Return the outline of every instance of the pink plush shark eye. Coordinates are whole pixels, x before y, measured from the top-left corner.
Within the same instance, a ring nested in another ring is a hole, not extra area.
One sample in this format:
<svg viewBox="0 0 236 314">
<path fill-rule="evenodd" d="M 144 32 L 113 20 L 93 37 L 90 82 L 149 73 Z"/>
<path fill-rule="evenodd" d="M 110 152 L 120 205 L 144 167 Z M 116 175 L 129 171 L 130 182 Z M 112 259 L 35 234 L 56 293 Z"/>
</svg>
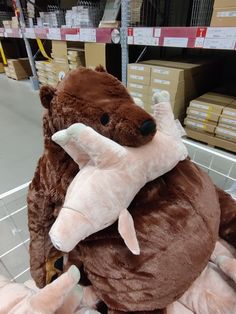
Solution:
<svg viewBox="0 0 236 314">
<path fill-rule="evenodd" d="M 108 114 L 106 113 L 105 113 L 101 116 L 100 120 L 101 124 L 105 126 L 106 125 L 108 124 L 110 119 Z"/>
</svg>

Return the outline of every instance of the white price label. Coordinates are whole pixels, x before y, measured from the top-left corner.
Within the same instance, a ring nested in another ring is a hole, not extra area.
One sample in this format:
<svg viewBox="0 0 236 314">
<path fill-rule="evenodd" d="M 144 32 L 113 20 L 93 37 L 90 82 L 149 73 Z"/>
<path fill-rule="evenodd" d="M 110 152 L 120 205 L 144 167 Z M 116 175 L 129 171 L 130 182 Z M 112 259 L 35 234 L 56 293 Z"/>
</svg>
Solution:
<svg viewBox="0 0 236 314">
<path fill-rule="evenodd" d="M 217 17 L 236 17 L 236 11 L 219 11 L 221 12 L 217 12 Z"/>
<path fill-rule="evenodd" d="M 236 120 L 226 118 L 222 117 L 221 120 L 221 122 L 228 124 L 231 124 L 236 125 Z"/>
<path fill-rule="evenodd" d="M 203 37 L 197 37 L 195 41 L 195 48 L 202 48 L 203 47 L 205 38 Z"/>
<path fill-rule="evenodd" d="M 60 28 L 49 28 L 48 35 L 47 33 L 47 38 L 53 40 L 61 40 L 61 33 Z"/>
<path fill-rule="evenodd" d="M 165 85 L 170 85 L 170 81 L 166 80 L 156 79 L 152 80 L 155 82 L 153 83 L 157 83 Z"/>
<path fill-rule="evenodd" d="M 144 45 L 148 46 L 149 45 L 154 46 L 158 46 L 159 44 L 159 38 L 149 37 L 142 37 L 138 36 L 140 37 L 134 37 L 134 44 L 137 45 Z"/>
<path fill-rule="evenodd" d="M 154 28 L 154 37 L 160 37 L 161 35 L 161 28 Z"/>
<path fill-rule="evenodd" d="M 141 27 L 138 27 L 140 28 L 133 28 L 133 36 L 136 37 L 153 37 L 153 28 L 145 27 L 147 28 L 143 27 L 145 28 Z"/>
<path fill-rule="evenodd" d="M 222 112 L 226 115 L 230 115 L 231 116 L 236 117 L 236 112 L 234 112 L 230 111 L 226 109 Z"/>
<path fill-rule="evenodd" d="M 144 76 L 134 75 L 130 75 L 130 78 L 142 81 L 144 80 Z"/>
<path fill-rule="evenodd" d="M 144 88 L 144 86 L 139 84 L 130 83 L 129 86 L 133 88 L 142 89 Z"/>
<path fill-rule="evenodd" d="M 206 38 L 204 42 L 203 48 L 208 49 L 220 49 L 233 50 L 235 46 L 235 39 L 222 39 L 224 38 L 218 39 L 214 39 Z"/>
<path fill-rule="evenodd" d="M 5 32 L 8 34 L 12 34 L 13 32 L 13 30 L 11 29 L 5 29 Z"/>
<path fill-rule="evenodd" d="M 26 28 L 25 31 L 25 35 L 28 39 L 29 38 L 35 39 L 36 37 L 34 28 Z"/>
<path fill-rule="evenodd" d="M 128 45 L 133 45 L 134 43 L 134 37 L 132 36 L 128 36 Z"/>
<path fill-rule="evenodd" d="M 164 42 L 163 46 L 170 47 L 187 47 L 188 43 L 188 38 L 183 37 L 183 38 L 167 37 L 164 38 Z"/>
<path fill-rule="evenodd" d="M 135 92 L 130 92 L 130 94 L 134 97 L 142 98 L 143 96 L 143 94 Z"/>
<path fill-rule="evenodd" d="M 80 41 L 89 42 L 96 42 L 96 29 L 90 28 L 80 28 Z"/>
<path fill-rule="evenodd" d="M 206 34 L 206 38 L 220 38 L 224 39 L 228 38 L 232 38 L 232 39 L 236 37 L 236 27 L 208 27 L 207 30 Z"/>
<path fill-rule="evenodd" d="M 190 113 L 198 115 L 202 117 L 207 117 L 208 114 L 207 113 L 194 110 L 190 110 Z"/>
<path fill-rule="evenodd" d="M 154 37 L 154 29 L 152 28 L 145 28 L 139 27 L 141 28 L 134 28 L 133 31 L 134 40 L 134 44 L 139 45 L 159 45 L 159 38 Z"/>
<path fill-rule="evenodd" d="M 159 93 L 165 89 L 152 88 L 152 90 L 151 90 L 153 94 L 157 92 Z"/>
<path fill-rule="evenodd" d="M 220 133 L 226 134 L 232 136 L 232 137 L 236 137 L 236 132 L 221 128 L 222 127 L 217 127 L 217 131 Z"/>
<path fill-rule="evenodd" d="M 144 66 L 132 65 L 131 64 L 130 69 L 140 71 L 144 71 Z"/>
<path fill-rule="evenodd" d="M 67 34 L 65 35 L 65 39 L 68 41 L 80 41 L 80 34 L 79 33 L 77 34 Z"/>
<path fill-rule="evenodd" d="M 194 107 L 202 109 L 208 110 L 211 108 L 207 105 L 204 105 L 193 102 L 191 102 L 191 105 Z"/>
<path fill-rule="evenodd" d="M 156 73 L 164 75 L 169 75 L 170 71 L 168 70 L 166 70 L 158 68 L 153 67 L 152 70 L 153 73 Z"/>
<path fill-rule="evenodd" d="M 204 125 L 201 123 L 199 123 L 187 120 L 186 123 L 186 125 L 190 125 L 198 128 L 204 128 Z"/>
</svg>

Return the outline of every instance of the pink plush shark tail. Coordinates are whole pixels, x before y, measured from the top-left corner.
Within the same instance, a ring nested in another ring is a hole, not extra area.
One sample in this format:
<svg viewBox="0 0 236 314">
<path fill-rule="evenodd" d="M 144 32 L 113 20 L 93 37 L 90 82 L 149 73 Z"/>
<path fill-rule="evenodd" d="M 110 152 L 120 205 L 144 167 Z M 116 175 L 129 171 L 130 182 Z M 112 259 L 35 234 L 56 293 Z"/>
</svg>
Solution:
<svg viewBox="0 0 236 314">
<path fill-rule="evenodd" d="M 63 252 L 69 252 L 81 241 L 96 231 L 95 228 L 84 215 L 74 210 L 66 208 L 62 208 L 58 216 L 49 233 L 52 242 L 55 248 Z"/>
</svg>

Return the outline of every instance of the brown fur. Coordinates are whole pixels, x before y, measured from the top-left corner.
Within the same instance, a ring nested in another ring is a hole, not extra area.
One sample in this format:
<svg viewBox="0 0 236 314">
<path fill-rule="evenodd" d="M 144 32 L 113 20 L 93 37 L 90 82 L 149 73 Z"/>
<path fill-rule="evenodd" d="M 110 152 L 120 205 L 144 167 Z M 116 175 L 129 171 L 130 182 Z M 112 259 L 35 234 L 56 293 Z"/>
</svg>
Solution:
<svg viewBox="0 0 236 314">
<path fill-rule="evenodd" d="M 141 247 L 141 256 L 134 256 L 129 252 L 119 236 L 115 225 L 92 236 L 78 245 L 70 255 L 70 261 L 84 267 L 85 273 L 100 297 L 110 309 L 128 312 L 149 311 L 164 307 L 180 296 L 200 273 L 205 266 L 213 249 L 218 233 L 220 206 L 215 188 L 208 176 L 186 159 L 166 175 L 146 185 L 136 196 L 129 208 L 134 218 L 136 230 Z M 129 94 L 119 81 L 99 68 L 98 71 L 83 69 L 72 71 L 59 85 L 56 90 L 44 86 L 40 93 L 41 100 L 46 110 L 44 117 L 45 150 L 40 160 L 30 187 L 28 197 L 30 240 L 31 274 L 40 288 L 46 284 L 46 263 L 59 253 L 53 248 L 48 236 L 48 232 L 63 201 L 67 187 L 79 169 L 69 156 L 57 145 L 51 141 L 51 136 L 54 132 L 67 127 L 76 122 L 82 122 L 92 127 L 100 133 L 123 145 L 138 147 L 151 140 L 154 134 L 142 136 L 139 129 L 141 124 L 152 117 L 134 104 Z M 105 112 L 109 115 L 110 121 L 106 126 L 102 125 L 100 119 Z"/>
</svg>

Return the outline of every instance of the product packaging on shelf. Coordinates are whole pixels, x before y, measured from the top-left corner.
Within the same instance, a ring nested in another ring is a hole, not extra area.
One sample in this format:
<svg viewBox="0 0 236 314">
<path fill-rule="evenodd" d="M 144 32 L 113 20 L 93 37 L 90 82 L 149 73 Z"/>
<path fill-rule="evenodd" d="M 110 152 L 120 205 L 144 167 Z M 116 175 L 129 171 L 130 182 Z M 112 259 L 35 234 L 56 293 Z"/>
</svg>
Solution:
<svg viewBox="0 0 236 314">
<path fill-rule="evenodd" d="M 27 78 L 32 75 L 30 64 L 28 58 L 20 58 L 18 59 L 8 59 L 8 65 L 9 66 L 5 67 L 5 71 L 8 77 L 18 80 L 26 79 Z"/>
<path fill-rule="evenodd" d="M 206 99 L 202 97 L 200 97 L 191 101 L 189 106 L 190 108 L 194 108 L 202 110 L 210 113 L 213 112 L 217 114 L 221 114 L 223 110 L 224 106 L 223 107 L 222 102 L 218 102 L 214 100 Z"/>
<path fill-rule="evenodd" d="M 184 125 L 185 125 L 190 128 L 199 130 L 205 132 L 211 133 L 214 134 L 216 126 L 216 124 L 215 123 L 207 122 L 208 123 L 200 121 L 191 119 L 187 117 L 184 121 Z"/>
<path fill-rule="evenodd" d="M 224 27 L 235 27 L 236 25 L 236 1 L 234 0 L 215 0 L 214 5 L 214 7 L 211 22 L 211 26 Z"/>
<path fill-rule="evenodd" d="M 150 72 L 151 68 L 149 65 L 137 64 L 129 64 L 128 67 L 128 82 L 131 83 L 135 83 L 145 85 L 147 86 L 150 85 Z"/>
<path fill-rule="evenodd" d="M 213 112 L 206 111 L 196 108 L 192 107 L 188 107 L 187 109 L 187 113 L 188 117 L 190 115 L 195 117 L 201 120 L 205 121 L 210 120 L 208 121 L 218 122 L 220 115 L 220 114 Z"/>
</svg>

